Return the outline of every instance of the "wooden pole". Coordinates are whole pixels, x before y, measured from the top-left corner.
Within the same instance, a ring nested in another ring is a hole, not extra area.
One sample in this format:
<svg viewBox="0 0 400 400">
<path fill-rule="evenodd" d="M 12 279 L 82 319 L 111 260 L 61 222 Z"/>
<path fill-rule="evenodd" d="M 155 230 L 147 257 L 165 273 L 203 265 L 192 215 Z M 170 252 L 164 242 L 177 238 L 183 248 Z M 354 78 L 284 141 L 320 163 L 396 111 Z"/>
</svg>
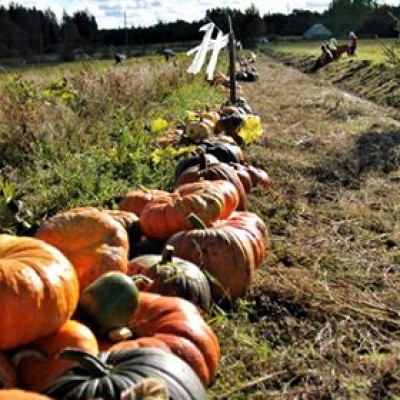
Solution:
<svg viewBox="0 0 400 400">
<path fill-rule="evenodd" d="M 228 16 L 230 33 L 229 31 L 229 67 L 230 74 L 229 72 L 230 80 L 230 102 L 232 105 L 236 103 L 236 78 L 235 63 L 236 65 L 235 58 L 235 42 L 231 18 L 229 14 Z"/>
</svg>

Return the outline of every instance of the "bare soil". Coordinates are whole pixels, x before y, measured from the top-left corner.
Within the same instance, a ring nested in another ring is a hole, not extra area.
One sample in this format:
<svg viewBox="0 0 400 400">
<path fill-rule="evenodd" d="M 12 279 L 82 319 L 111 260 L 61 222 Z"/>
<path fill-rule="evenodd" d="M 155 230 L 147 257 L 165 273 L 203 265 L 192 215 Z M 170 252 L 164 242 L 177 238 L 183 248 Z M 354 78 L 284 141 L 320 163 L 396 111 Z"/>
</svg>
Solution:
<svg viewBox="0 0 400 400">
<path fill-rule="evenodd" d="M 397 110 L 375 104 L 342 91 L 319 76 L 310 76 L 264 55 L 256 63 L 260 78 L 258 82 L 242 84 L 244 95 L 255 112 L 260 114 L 265 130 L 264 142 L 248 147 L 250 162 L 266 169 L 274 180 L 274 186 L 267 190 L 258 190 L 251 195 L 252 210 L 262 216 L 269 227 L 270 237 L 270 252 L 248 296 L 231 310 L 226 310 L 212 321 L 222 344 L 222 357 L 219 376 L 209 392 L 214 399 L 397 399 L 400 393 L 400 123 L 394 119 Z"/>
</svg>

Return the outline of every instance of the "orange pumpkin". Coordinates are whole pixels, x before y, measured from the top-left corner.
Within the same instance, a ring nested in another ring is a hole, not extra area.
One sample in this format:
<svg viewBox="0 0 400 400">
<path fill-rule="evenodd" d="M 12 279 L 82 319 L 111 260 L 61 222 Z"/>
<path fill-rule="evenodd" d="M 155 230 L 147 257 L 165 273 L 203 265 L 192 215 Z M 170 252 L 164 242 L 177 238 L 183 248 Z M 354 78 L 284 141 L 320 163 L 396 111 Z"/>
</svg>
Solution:
<svg viewBox="0 0 400 400">
<path fill-rule="evenodd" d="M 126 272 L 127 268 L 129 245 L 127 232 L 121 224 L 105 213 L 93 207 L 81 207 L 56 214 L 44 223 L 36 233 L 36 237 L 58 248 L 71 262 L 75 268 L 78 276 L 81 292 L 91 283 L 103 274 L 112 270 Z"/>
<path fill-rule="evenodd" d="M 0 389 L 11 388 L 13 388 L 17 386 L 17 376 L 16 371 L 14 367 L 8 359 L 5 354 L 4 354 L 0 352 Z"/>
<path fill-rule="evenodd" d="M 182 190 L 178 190 L 168 196 L 156 198 L 149 202 L 142 211 L 140 218 L 140 222 L 142 230 L 145 236 L 160 239 L 167 239 L 173 234 L 182 230 L 186 230 L 191 229 L 191 225 L 187 218 L 189 214 L 194 212 L 199 215 L 206 225 L 209 225 L 220 217 L 225 213 L 226 200 L 222 191 L 213 186 L 201 183 L 198 185 L 188 186 Z"/>
<path fill-rule="evenodd" d="M 72 320 L 68 320 L 59 330 L 30 344 L 26 349 L 22 350 L 13 357 L 14 361 L 17 366 L 18 375 L 24 387 L 30 390 L 37 391 L 42 391 L 65 371 L 75 365 L 72 361 L 59 359 L 56 357 L 64 348 L 76 348 L 97 356 L 99 351 L 96 337 L 88 327 L 79 322 Z"/>
<path fill-rule="evenodd" d="M 257 246 L 254 242 L 254 238 L 246 230 L 239 227 L 230 226 L 229 220 L 222 221 L 218 221 L 214 227 L 207 228 L 200 219 L 193 215 L 189 217 L 195 229 L 180 232 L 174 235 L 168 240 L 167 244 L 174 246 L 176 256 L 192 262 L 208 273 L 214 278 L 211 282 L 211 286 L 213 298 L 218 299 L 225 297 L 232 299 L 244 296 L 252 281 L 257 262 L 261 255 L 255 254 L 255 249 L 258 250 Z"/>
<path fill-rule="evenodd" d="M 134 213 L 139 217 L 144 207 L 152 200 L 158 197 L 169 196 L 168 192 L 160 190 L 152 190 L 144 188 L 140 188 L 132 191 L 125 195 L 121 200 L 119 204 L 119 209 L 123 211 L 128 211 Z"/>
<path fill-rule="evenodd" d="M 234 168 L 227 164 L 218 162 L 216 163 L 207 163 L 205 156 L 201 153 L 200 158 L 200 163 L 183 171 L 181 175 L 176 180 L 175 186 L 177 186 L 188 183 L 196 182 L 202 180 L 225 180 L 231 182 L 236 188 L 239 194 L 239 198 L 240 200 L 238 208 L 240 210 L 246 209 L 247 203 L 246 192 Z"/>
<path fill-rule="evenodd" d="M 156 294 L 142 292 L 140 297 L 138 310 L 131 317 L 127 326 L 140 338 L 121 342 L 109 347 L 109 351 L 142 347 L 157 347 L 170 351 L 188 363 L 194 370 L 205 385 L 209 385 L 215 377 L 217 371 L 220 353 L 218 340 L 213 331 L 205 321 L 196 307 L 191 303 L 183 299 L 176 297 L 161 296 Z M 103 349 L 107 348 L 103 342 Z"/>
<path fill-rule="evenodd" d="M 79 286 L 76 274 L 68 259 L 58 250 L 42 241 L 34 238 L 11 236 L 13 235 L 0 235 L 0 302 L 2 309 L 0 315 L 0 349 L 11 349 L 28 343 L 51 333 L 59 328 L 72 314 L 75 310 L 78 302 Z"/>
<path fill-rule="evenodd" d="M 0 390 L 0 400 L 51 400 L 51 398 L 47 397 L 47 396 L 32 392 L 18 389 L 8 389 L 6 390 Z"/>
</svg>

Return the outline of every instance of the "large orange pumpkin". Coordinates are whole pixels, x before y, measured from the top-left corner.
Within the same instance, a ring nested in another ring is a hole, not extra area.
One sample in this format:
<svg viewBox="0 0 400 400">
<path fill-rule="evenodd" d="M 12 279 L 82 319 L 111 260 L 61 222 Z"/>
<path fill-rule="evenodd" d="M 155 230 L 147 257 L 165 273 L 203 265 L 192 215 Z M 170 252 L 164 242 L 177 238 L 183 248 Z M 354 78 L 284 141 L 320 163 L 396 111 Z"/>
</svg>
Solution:
<svg viewBox="0 0 400 400">
<path fill-rule="evenodd" d="M 236 188 L 239 194 L 239 198 L 240 200 L 238 208 L 240 210 L 246 209 L 247 205 L 247 199 L 245 189 L 234 168 L 227 164 L 218 162 L 216 163 L 207 163 L 204 154 L 200 154 L 200 163 L 183 171 L 181 175 L 176 180 L 175 187 L 187 183 L 196 182 L 202 179 L 207 180 L 225 180 L 231 182 Z"/>
<path fill-rule="evenodd" d="M 178 190 L 168 196 L 159 197 L 154 199 L 147 204 L 140 215 L 140 222 L 142 230 L 145 236 L 160 239 L 167 239 L 173 234 L 182 230 L 186 230 L 191 229 L 191 225 L 187 218 L 190 213 L 196 213 L 204 222 L 208 226 L 226 212 L 226 200 L 223 192 L 215 186 L 201 182 L 194 185 L 188 185 L 185 189 Z"/>
<path fill-rule="evenodd" d="M 11 388 L 13 388 L 17 386 L 17 376 L 16 371 L 14 367 L 11 363 L 6 356 L 6 355 L 1 352 L 0 353 L 0 389 Z"/>
<path fill-rule="evenodd" d="M 172 236 L 167 243 L 174 246 L 176 256 L 190 261 L 199 266 L 202 270 L 206 271 L 214 278 L 211 282 L 213 298 L 218 299 L 225 297 L 232 299 L 243 296 L 249 287 L 253 277 L 258 261 L 262 256 L 254 251 L 260 251 L 255 241 L 254 237 L 245 230 L 231 225 L 228 220 L 222 221 L 218 221 L 214 227 L 207 228 L 196 216 L 191 215 L 190 219 L 196 229 L 180 232 Z"/>
<path fill-rule="evenodd" d="M 213 331 L 205 321 L 196 307 L 186 300 L 176 297 L 161 296 L 156 294 L 141 292 L 138 310 L 131 316 L 128 326 L 139 339 L 123 341 L 110 347 L 109 351 L 142 347 L 157 347 L 170 351 L 184 360 L 191 366 L 205 385 L 209 385 L 214 378 L 217 371 L 220 353 L 218 340 Z M 103 342 L 103 349 L 108 348 Z"/>
<path fill-rule="evenodd" d="M 133 190 L 125 195 L 121 200 L 119 204 L 119 209 L 123 211 L 128 211 L 134 213 L 139 217 L 144 207 L 152 200 L 158 197 L 169 196 L 169 192 L 164 191 L 160 190 L 154 190 L 143 188 Z"/>
<path fill-rule="evenodd" d="M 50 400 L 52 399 L 48 397 L 34 392 L 17 389 L 9 389 L 5 390 L 0 390 L 0 400 Z"/>
<path fill-rule="evenodd" d="M 75 310 L 78 302 L 79 288 L 77 277 L 73 267 L 68 260 L 60 251 L 40 240 L 33 238 L 11 236 L 13 235 L 0 235 L 0 303 L 2 309 L 0 313 L 0 349 L 11 349 L 28 343 L 57 330 L 72 314 Z"/>
<path fill-rule="evenodd" d="M 58 359 L 57 356 L 64 348 L 76 348 L 97 356 L 99 351 L 96 337 L 88 327 L 79 322 L 72 320 L 68 320 L 59 330 L 30 344 L 26 349 L 22 350 L 14 356 L 14 361 L 17 365 L 18 375 L 24 388 L 35 391 L 42 391 L 65 371 L 74 365 L 73 361 Z"/>
<path fill-rule="evenodd" d="M 105 273 L 113 270 L 126 272 L 127 268 L 129 245 L 127 233 L 123 226 L 106 213 L 92 207 L 81 207 L 56 214 L 44 223 L 36 233 L 36 237 L 45 241 L 58 248 L 71 261 L 77 272 L 81 291 L 99 277 Z"/>
</svg>

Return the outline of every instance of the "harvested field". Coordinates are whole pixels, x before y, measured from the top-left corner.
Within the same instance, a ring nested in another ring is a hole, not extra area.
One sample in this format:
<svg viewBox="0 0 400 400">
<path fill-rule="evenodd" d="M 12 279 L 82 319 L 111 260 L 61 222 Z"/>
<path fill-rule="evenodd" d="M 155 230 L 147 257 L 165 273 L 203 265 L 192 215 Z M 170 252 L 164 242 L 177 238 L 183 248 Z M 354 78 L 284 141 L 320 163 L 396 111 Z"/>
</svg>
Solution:
<svg viewBox="0 0 400 400">
<path fill-rule="evenodd" d="M 265 168 L 275 180 L 271 189 L 254 193 L 251 198 L 252 210 L 263 216 L 270 229 L 271 241 L 269 258 L 259 273 L 250 295 L 233 309 L 214 317 L 214 326 L 222 342 L 223 352 L 220 374 L 211 391 L 214 399 L 396 399 L 400 394 L 400 165 L 400 124 L 393 118 L 397 112 L 340 91 L 328 82 L 302 73 L 268 57 L 262 57 L 256 61 L 260 79 L 257 83 L 243 84 L 245 96 L 263 121 L 266 134 L 262 144 L 251 146 L 248 150 L 251 162 Z"/>
</svg>

